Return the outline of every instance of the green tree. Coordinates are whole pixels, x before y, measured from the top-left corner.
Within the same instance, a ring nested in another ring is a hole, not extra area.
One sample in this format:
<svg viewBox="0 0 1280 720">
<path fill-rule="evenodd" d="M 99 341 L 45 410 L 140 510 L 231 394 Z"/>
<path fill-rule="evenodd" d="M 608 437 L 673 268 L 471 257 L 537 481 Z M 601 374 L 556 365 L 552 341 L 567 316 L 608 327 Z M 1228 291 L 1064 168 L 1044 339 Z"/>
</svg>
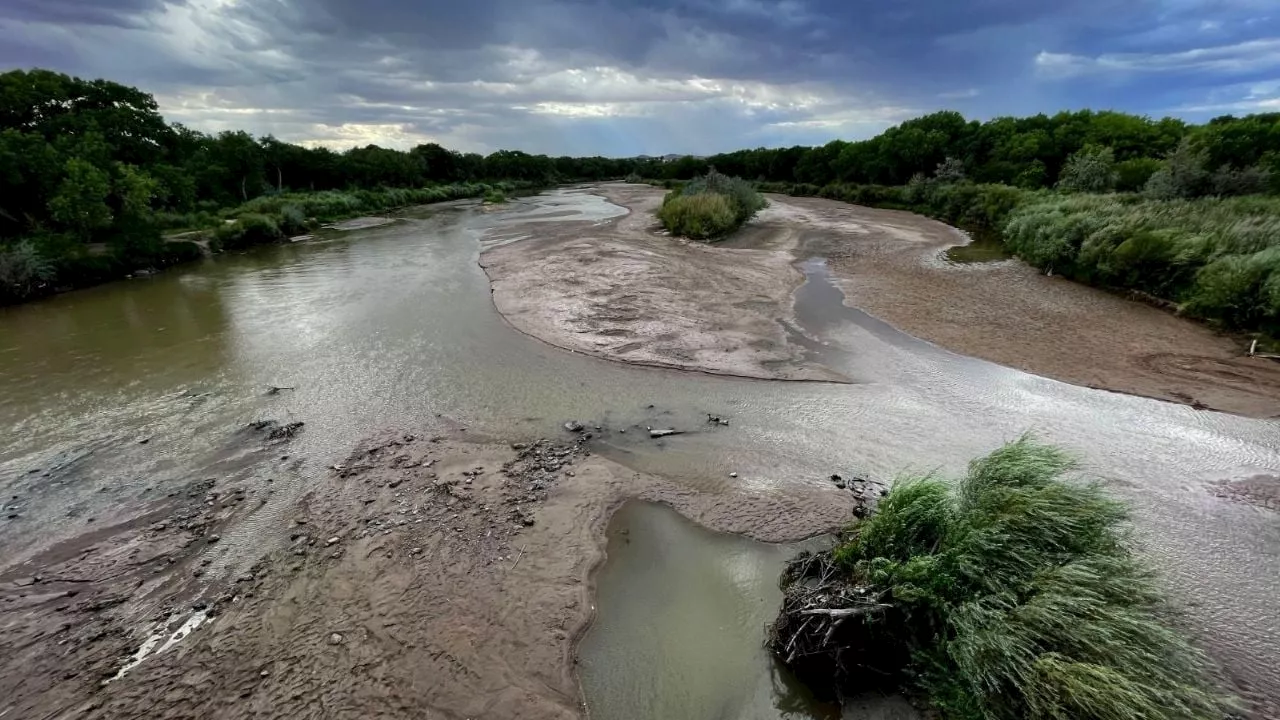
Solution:
<svg viewBox="0 0 1280 720">
<path fill-rule="evenodd" d="M 72 157 L 65 165 L 66 176 L 49 204 L 51 217 L 84 241 L 89 241 L 93 232 L 109 225 L 112 220 L 112 213 L 106 202 L 111 192 L 111 183 L 106 173 L 84 160 Z"/>
<path fill-rule="evenodd" d="M 1110 191 L 1115 183 L 1115 153 L 1110 147 L 1087 146 L 1069 157 L 1060 174 L 1057 188 L 1066 192 L 1089 192 L 1098 193 Z"/>
</svg>

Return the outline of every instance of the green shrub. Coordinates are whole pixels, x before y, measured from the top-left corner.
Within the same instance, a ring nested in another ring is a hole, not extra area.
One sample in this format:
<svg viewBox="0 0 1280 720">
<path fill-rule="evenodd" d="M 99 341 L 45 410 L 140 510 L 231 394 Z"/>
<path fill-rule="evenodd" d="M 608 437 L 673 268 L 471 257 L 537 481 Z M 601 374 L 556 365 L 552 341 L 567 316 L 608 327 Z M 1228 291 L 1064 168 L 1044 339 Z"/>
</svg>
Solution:
<svg viewBox="0 0 1280 720">
<path fill-rule="evenodd" d="M 1155 577 L 1129 549 L 1126 508 L 1108 497 L 1099 484 L 1065 479 L 1075 465 L 1063 452 L 1025 437 L 973 462 L 964 478 L 954 485 L 932 476 L 899 480 L 868 519 L 853 529 L 831 553 L 831 566 L 840 577 L 817 591 L 827 607 L 854 607 L 860 613 L 828 631 L 822 622 L 801 626 L 795 600 L 812 597 L 812 576 L 789 586 L 786 579 L 799 577 L 790 569 L 783 579 L 788 601 L 771 637 L 774 647 L 799 637 L 826 645 L 823 657 L 852 657 L 868 663 L 834 677 L 855 691 L 870 678 L 885 677 L 928 698 L 944 718 L 964 720 L 1064 720 L 1068 718 L 1107 720 L 1221 720 L 1232 704 L 1213 689 L 1208 661 L 1174 628 Z"/>
<path fill-rule="evenodd" d="M 737 227 L 735 212 L 730 199 L 723 195 L 711 193 L 702 193 L 694 195 L 672 195 L 667 198 L 658 212 L 658 216 L 664 227 L 672 234 L 700 240 L 709 240 L 724 236 Z"/>
<path fill-rule="evenodd" d="M 483 198 L 485 203 L 496 204 L 501 204 L 507 201 L 505 194 L 499 190 L 495 189 L 487 192 Z"/>
<path fill-rule="evenodd" d="M 1068 158 L 1060 174 L 1057 188 L 1065 192 L 1084 192 L 1099 193 L 1111 190 L 1116 180 L 1114 151 L 1110 147 L 1087 146 Z"/>
<path fill-rule="evenodd" d="M 294 236 L 307 233 L 311 229 L 305 211 L 296 204 L 290 204 L 282 207 L 276 217 L 277 224 L 282 234 L 286 236 Z"/>
<path fill-rule="evenodd" d="M 1115 164 L 1115 190 L 1122 192 L 1140 192 L 1150 179 L 1162 166 L 1162 162 L 1154 158 L 1134 158 Z"/>
<path fill-rule="evenodd" d="M 285 238 L 284 234 L 273 217 L 261 214 L 247 214 L 215 230 L 215 238 L 223 250 L 239 250 L 257 245 L 277 242 Z"/>
<path fill-rule="evenodd" d="M 710 240 L 725 236 L 752 218 L 767 202 L 751 183 L 718 173 L 712 169 L 706 176 L 700 177 L 673 190 L 665 196 L 657 216 L 666 229 L 673 234 L 701 240 Z"/>
<path fill-rule="evenodd" d="M 33 296 L 40 292 L 55 276 L 54 264 L 41 254 L 31 241 L 24 240 L 7 247 L 0 246 L 0 304 L 19 301 Z"/>
</svg>

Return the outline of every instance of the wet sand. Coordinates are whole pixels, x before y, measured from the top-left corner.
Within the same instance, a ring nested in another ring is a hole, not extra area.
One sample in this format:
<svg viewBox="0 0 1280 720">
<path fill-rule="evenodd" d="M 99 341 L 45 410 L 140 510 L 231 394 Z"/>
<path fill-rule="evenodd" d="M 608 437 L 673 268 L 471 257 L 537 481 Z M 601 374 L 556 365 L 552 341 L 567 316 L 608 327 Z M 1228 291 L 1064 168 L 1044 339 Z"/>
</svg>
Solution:
<svg viewBox="0 0 1280 720">
<path fill-rule="evenodd" d="M 794 319 L 789 294 L 803 279 L 792 266 L 799 237 L 795 228 L 758 222 L 750 231 L 754 241 L 751 248 L 727 249 L 667 237 L 656 224 L 653 214 L 664 194 L 648 186 L 607 185 L 597 188 L 608 200 L 631 210 L 626 216 L 600 223 L 532 223 L 509 231 L 528 238 L 483 252 L 480 263 L 490 278 L 495 306 L 516 329 L 561 348 L 636 364 L 763 379 L 845 381 L 841 374 L 805 358 L 802 348 L 789 342 L 784 324 Z"/>
<path fill-rule="evenodd" d="M 54 548 L 0 575 L 0 598 L 6 618 L 0 637 L 8 651 L 0 661 L 0 711 L 13 717 L 398 718 L 447 717 L 577 718 L 583 715 L 572 653 L 591 617 L 591 572 L 602 559 L 605 527 L 612 510 L 631 498 L 662 502 L 714 529 L 743 532 L 765 541 L 793 540 L 837 528 L 850 518 L 856 497 L 838 489 L 787 494 L 692 494 L 657 478 L 640 475 L 593 454 L 586 434 L 514 446 L 458 436 L 427 438 L 396 432 L 372 437 L 301 499 L 290 522 L 257 529 L 263 546 L 276 546 L 245 574 L 215 578 L 221 536 L 252 522 L 263 488 L 219 488 L 207 481 L 142 516 Z M 133 653 L 154 633 L 160 646 L 177 634 L 182 636 L 117 677 Z"/>
<path fill-rule="evenodd" d="M 1280 417 L 1280 362 L 1246 357 L 1236 343 L 1204 326 L 1153 307 L 1063 279 L 1047 277 L 1017 260 L 957 265 L 942 258 L 946 249 L 969 240 L 953 227 L 910 213 L 871 209 L 822 199 L 770 196 L 771 206 L 726 243 L 710 246 L 665 237 L 652 219 L 663 192 L 649 187 L 609 184 L 593 189 L 631 212 L 620 220 L 586 226 L 570 224 L 526 230 L 532 238 L 486 251 L 480 260 L 492 282 L 495 305 L 514 327 L 554 345 L 624 362 L 771 379 L 845 380 L 838 372 L 815 362 L 788 340 L 786 328 L 793 322 L 792 293 L 802 280 L 791 264 L 812 256 L 826 257 L 847 302 L 911 334 L 953 351 L 1069 383 L 1254 417 Z"/>
<path fill-rule="evenodd" d="M 812 230 L 806 236 L 806 253 L 826 256 L 847 302 L 907 332 L 959 353 L 1078 385 L 1153 398 L 1252 417 L 1280 417 L 1280 362 L 1247 357 L 1237 343 L 1205 326 L 1154 307 L 1064 279 L 1047 277 L 1020 261 L 956 264 L 941 258 L 945 250 L 968 239 L 945 224 L 905 212 L 873 209 L 818 199 L 770 197 L 775 211 Z"/>
</svg>

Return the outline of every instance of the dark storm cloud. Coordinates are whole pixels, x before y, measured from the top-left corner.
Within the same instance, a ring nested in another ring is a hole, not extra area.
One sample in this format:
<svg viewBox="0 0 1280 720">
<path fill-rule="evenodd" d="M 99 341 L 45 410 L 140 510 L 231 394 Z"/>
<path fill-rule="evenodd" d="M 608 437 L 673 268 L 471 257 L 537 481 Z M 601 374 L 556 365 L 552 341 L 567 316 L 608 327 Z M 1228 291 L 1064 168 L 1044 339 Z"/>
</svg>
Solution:
<svg viewBox="0 0 1280 720">
<path fill-rule="evenodd" d="M 200 128 L 236 128 L 337 145 L 370 141 L 401 145 L 432 139 L 468 149 L 519 147 L 537 151 L 614 153 L 721 150 L 743 145 L 807 142 L 870 134 L 914 113 L 950 106 L 980 116 L 1099 105 L 1155 114 L 1181 108 L 1266 108 L 1280 86 L 1280 49 L 1267 41 L 1280 36 L 1280 10 L 1269 0 L 906 0 L 891 3 L 862 0 L 329 0 L 108 0 L 104 2 L 0 0 L 0 62 L 111 77 L 155 92 L 167 114 Z"/>
<path fill-rule="evenodd" d="M 5 8 L 0 11 L 0 15 L 11 19 L 24 21 L 117 26 L 124 27 L 136 25 L 141 16 L 159 9 L 165 4 L 164 0 L 6 0 Z"/>
</svg>

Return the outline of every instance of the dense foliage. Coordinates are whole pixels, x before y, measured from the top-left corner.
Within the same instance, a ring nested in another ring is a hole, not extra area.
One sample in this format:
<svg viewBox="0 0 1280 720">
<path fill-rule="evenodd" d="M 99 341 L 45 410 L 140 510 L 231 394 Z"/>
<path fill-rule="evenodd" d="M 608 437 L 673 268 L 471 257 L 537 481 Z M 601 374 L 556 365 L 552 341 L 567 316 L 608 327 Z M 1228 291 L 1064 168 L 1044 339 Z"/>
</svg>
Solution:
<svg viewBox="0 0 1280 720">
<path fill-rule="evenodd" d="M 831 606 L 833 596 L 846 598 L 842 608 L 794 608 L 775 625 L 774 646 L 784 651 L 795 642 L 825 642 L 832 659 L 857 658 L 859 665 L 836 679 L 852 687 L 879 676 L 926 696 L 945 718 L 969 720 L 1093 720 L 1221 720 L 1227 709 L 1223 698 L 1213 691 L 1205 658 L 1173 627 L 1153 574 L 1131 553 L 1125 534 L 1126 511 L 1097 485 L 1064 479 L 1074 463 L 1058 449 L 1024 438 L 972 463 L 966 476 L 954 484 L 931 476 L 899 480 L 869 518 L 853 529 L 831 553 L 821 578 L 788 576 L 787 598 L 812 598 Z M 844 621 L 828 627 L 794 621 L 819 618 L 844 609 Z"/>
<path fill-rule="evenodd" d="M 505 190 L 564 181 L 620 178 L 633 169 L 635 162 L 602 158 L 555 158 L 503 150 L 486 156 L 453 152 L 434 144 L 421 145 L 406 152 L 371 146 L 341 152 L 300 146 L 232 131 L 209 135 L 163 121 L 153 98 L 142 91 L 105 80 L 88 81 L 44 70 L 0 73 L 0 302 L 18 300 L 63 286 L 73 287 L 118 277 L 139 268 L 159 267 L 200 256 L 200 249 L 188 242 L 165 242 L 160 231 L 218 226 L 243 214 L 269 216 L 270 224 L 257 217 L 239 222 L 246 232 L 220 231 L 230 246 L 251 237 L 275 237 L 268 225 L 300 227 L 278 213 L 291 204 L 307 219 L 333 219 L 339 202 L 349 214 L 408 204 L 385 189 L 431 189 L 431 198 L 481 197 L 494 191 L 493 181 L 512 183 Z M 324 209 L 307 208 L 299 193 L 334 191 L 323 198 Z M 264 198 L 273 209 L 253 206 Z"/>
<path fill-rule="evenodd" d="M 836 140 L 822 146 L 744 150 L 702 158 L 687 157 L 668 162 L 653 159 L 636 167 L 638 174 L 651 179 L 688 179 L 705 173 L 712 166 L 725 174 L 757 181 L 823 186 L 834 183 L 849 184 L 904 185 L 916 174 L 932 175 L 949 161 L 963 167 L 966 177 L 979 184 L 1004 184 L 1031 190 L 1056 187 L 1072 156 L 1088 148 L 1109 149 L 1115 163 L 1116 189 L 1138 191 L 1179 147 L 1202 154 L 1200 162 L 1210 175 L 1221 170 L 1263 175 L 1269 190 L 1280 190 L 1280 113 L 1218 118 L 1198 127 L 1173 118 L 1157 120 L 1115 112 L 1083 111 L 1022 118 L 1002 117 L 983 122 L 965 120 L 958 112 L 943 111 L 907 121 L 871 139 L 852 142 Z"/>
<path fill-rule="evenodd" d="M 657 214 L 664 227 L 673 234 L 700 240 L 710 240 L 724 237 L 745 223 L 767 205 L 763 197 L 750 183 L 737 178 L 732 178 L 711 169 L 707 174 L 669 192 Z"/>
</svg>

